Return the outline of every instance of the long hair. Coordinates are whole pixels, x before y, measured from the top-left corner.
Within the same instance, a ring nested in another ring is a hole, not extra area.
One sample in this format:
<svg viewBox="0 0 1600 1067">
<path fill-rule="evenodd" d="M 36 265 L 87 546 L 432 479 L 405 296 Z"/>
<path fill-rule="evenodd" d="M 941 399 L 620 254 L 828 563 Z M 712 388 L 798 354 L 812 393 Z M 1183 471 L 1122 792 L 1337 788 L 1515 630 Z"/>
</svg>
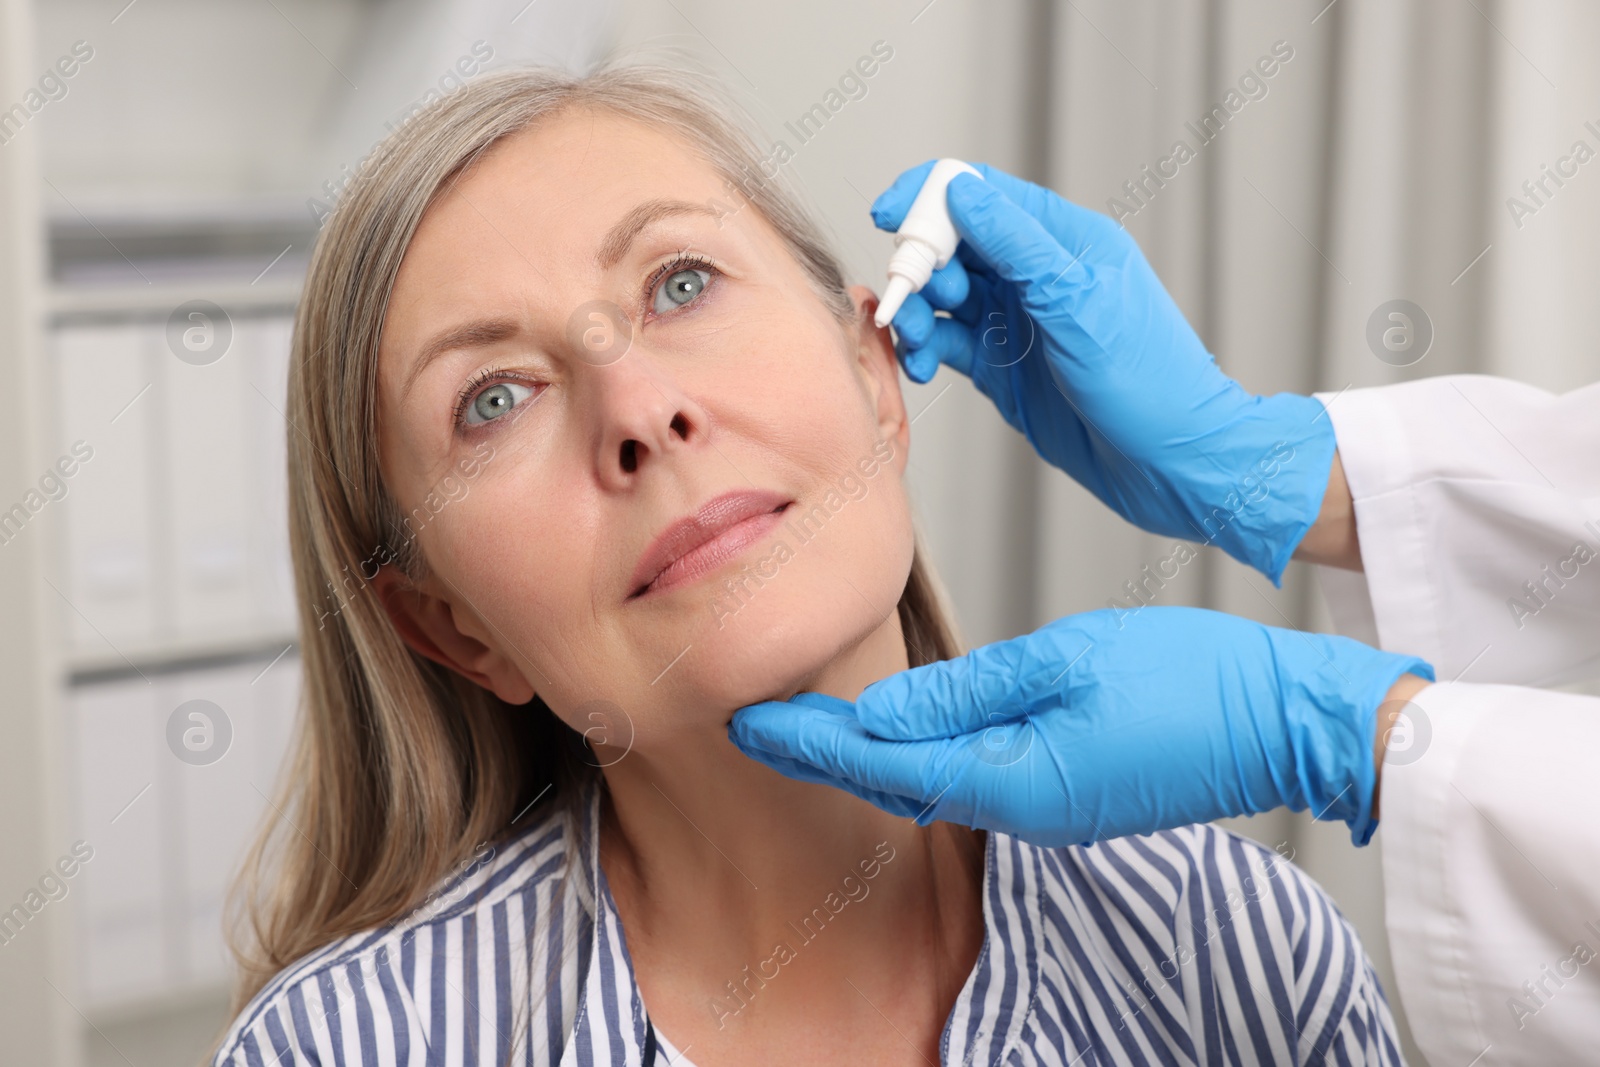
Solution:
<svg viewBox="0 0 1600 1067">
<path fill-rule="evenodd" d="M 409 120 L 373 150 L 327 219 L 315 248 L 295 321 L 287 412 L 289 516 L 304 683 L 297 731 L 279 791 L 230 895 L 231 942 L 240 966 L 234 1015 L 277 973 L 298 959 L 348 935 L 395 922 L 424 899 L 432 886 L 486 843 L 501 839 L 537 797 L 530 819 L 542 817 L 551 804 L 573 805 L 599 770 L 584 755 L 581 739 L 538 699 L 517 707 L 405 646 L 369 583 L 381 562 L 391 562 L 415 582 L 427 573 L 412 524 L 385 489 L 378 466 L 375 400 L 381 327 L 402 258 L 425 210 L 444 188 L 497 141 L 573 106 L 610 111 L 663 129 L 698 151 L 726 179 L 731 208 L 751 207 L 772 224 L 841 325 L 854 316 L 840 265 L 795 195 L 761 169 L 765 160 L 736 110 L 700 79 L 667 68 L 632 65 L 575 76 L 537 68 L 486 73 Z M 913 666 L 960 655 L 959 640 L 919 539 L 898 612 Z"/>
</svg>

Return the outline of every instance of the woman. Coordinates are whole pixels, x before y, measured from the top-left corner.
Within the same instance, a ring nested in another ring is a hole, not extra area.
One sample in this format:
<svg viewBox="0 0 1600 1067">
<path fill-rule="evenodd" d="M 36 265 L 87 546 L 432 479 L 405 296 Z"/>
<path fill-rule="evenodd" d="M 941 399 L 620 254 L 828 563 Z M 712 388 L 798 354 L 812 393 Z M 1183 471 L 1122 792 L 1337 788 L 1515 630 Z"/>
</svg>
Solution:
<svg viewBox="0 0 1600 1067">
<path fill-rule="evenodd" d="M 797 204 L 759 169 L 760 154 L 698 83 L 662 70 L 614 69 L 575 80 L 531 70 L 488 74 L 407 124 L 376 150 L 320 236 L 297 323 L 290 393 L 292 514 L 306 672 L 306 714 L 289 798 L 243 879 L 253 908 L 239 1009 L 216 1063 L 763 1063 L 1399 1061 L 1386 1003 L 1353 931 L 1314 884 L 1269 851 L 1208 826 L 1082 848 L 1044 849 L 945 823 L 921 827 L 838 790 L 790 779 L 738 753 L 725 733 L 735 708 L 806 691 L 850 700 L 875 679 L 960 652 L 916 540 L 903 478 L 910 429 L 888 331 L 872 328 L 873 294 L 851 287 Z"/>
</svg>

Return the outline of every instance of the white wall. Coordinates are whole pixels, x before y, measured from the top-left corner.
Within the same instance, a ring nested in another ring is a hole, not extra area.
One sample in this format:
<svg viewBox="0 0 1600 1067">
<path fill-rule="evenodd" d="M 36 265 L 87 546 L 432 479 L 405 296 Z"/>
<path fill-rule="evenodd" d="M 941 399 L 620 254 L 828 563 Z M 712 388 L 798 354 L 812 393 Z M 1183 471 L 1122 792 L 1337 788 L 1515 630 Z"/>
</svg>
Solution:
<svg viewBox="0 0 1600 1067">
<path fill-rule="evenodd" d="M 0 746 L 0 912 L 8 913 L 34 890 L 69 843 L 64 840 L 64 817 L 51 767 L 58 761 L 50 728 L 59 711 L 55 675 L 61 657 L 47 637 L 59 607 L 40 577 L 45 544 L 36 536 L 10 538 L 0 549 L 0 677 L 5 679 L 0 711 L 5 741 Z M 42 444 L 43 414 L 33 399 L 40 395 L 38 307 L 40 260 L 37 220 L 36 147 L 13 142 L 0 149 L 0 414 L 0 489 L 8 511 L 54 458 Z M 42 910 L 19 929 L 8 925 L 0 954 L 0 1038 L 6 1058 L 28 1063 L 60 1063 L 72 1054 L 78 1022 L 69 1004 L 51 985 L 68 983 L 69 925 L 60 908 Z M 28 82 L 31 12 L 27 3 L 0 1 L 0 99 L 19 100 Z"/>
</svg>

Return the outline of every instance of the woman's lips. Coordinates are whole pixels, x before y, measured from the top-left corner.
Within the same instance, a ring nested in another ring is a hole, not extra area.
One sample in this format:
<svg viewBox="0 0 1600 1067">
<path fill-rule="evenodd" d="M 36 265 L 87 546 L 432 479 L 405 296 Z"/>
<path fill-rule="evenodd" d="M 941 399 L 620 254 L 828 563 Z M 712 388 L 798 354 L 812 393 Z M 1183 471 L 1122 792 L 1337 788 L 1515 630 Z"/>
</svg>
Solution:
<svg viewBox="0 0 1600 1067">
<path fill-rule="evenodd" d="M 720 496 L 704 504 L 694 515 L 671 524 L 654 539 L 641 558 L 632 578 L 630 600 L 687 584 L 716 569 L 764 537 L 777 525 L 792 499 L 779 494 L 761 491 L 737 491 Z"/>
</svg>

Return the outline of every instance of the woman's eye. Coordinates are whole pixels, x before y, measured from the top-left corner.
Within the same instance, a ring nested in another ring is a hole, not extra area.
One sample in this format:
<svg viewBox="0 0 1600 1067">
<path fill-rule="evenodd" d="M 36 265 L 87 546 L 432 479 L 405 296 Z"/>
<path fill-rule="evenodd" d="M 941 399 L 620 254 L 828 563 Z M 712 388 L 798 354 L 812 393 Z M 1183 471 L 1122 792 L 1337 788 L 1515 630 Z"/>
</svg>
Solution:
<svg viewBox="0 0 1600 1067">
<path fill-rule="evenodd" d="M 486 423 L 513 409 L 523 398 L 532 394 L 532 390 L 526 386 L 515 383 L 502 381 L 485 388 L 467 405 L 463 421 L 469 425 Z"/>
<path fill-rule="evenodd" d="M 710 278 L 709 272 L 697 269 L 682 269 L 670 274 L 657 289 L 652 310 L 659 314 L 669 312 L 690 302 L 704 289 Z"/>
</svg>

